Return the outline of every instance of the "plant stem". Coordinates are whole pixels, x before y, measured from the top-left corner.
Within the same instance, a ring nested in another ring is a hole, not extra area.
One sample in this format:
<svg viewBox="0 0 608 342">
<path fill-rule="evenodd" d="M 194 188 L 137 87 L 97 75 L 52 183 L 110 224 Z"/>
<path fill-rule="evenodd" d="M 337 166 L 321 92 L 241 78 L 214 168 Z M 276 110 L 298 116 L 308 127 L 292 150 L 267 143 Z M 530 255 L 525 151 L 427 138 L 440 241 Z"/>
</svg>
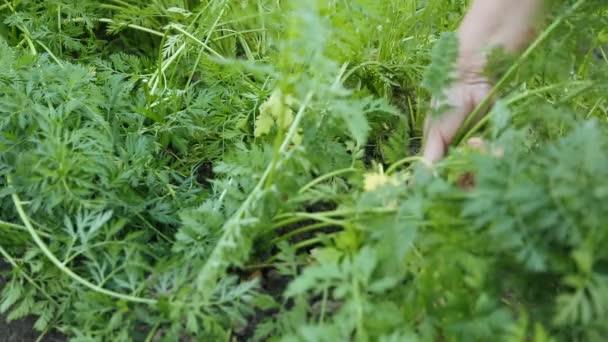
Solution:
<svg viewBox="0 0 608 342">
<path fill-rule="evenodd" d="M 28 232 L 27 228 L 24 226 L 7 222 L 0 220 L 0 227 L 4 227 L 12 229 L 20 230 L 26 232 Z M 50 234 L 43 232 L 38 232 L 38 234 L 46 238 L 50 238 L 51 236 Z"/>
<path fill-rule="evenodd" d="M 322 242 L 327 238 L 327 234 L 323 236 L 319 236 L 306 240 L 303 241 L 293 245 L 293 248 L 297 250 Z"/>
<path fill-rule="evenodd" d="M 173 241 L 172 240 L 159 230 L 155 227 L 148 221 L 139 213 L 136 214 L 136 215 L 144 224 L 145 225 L 156 233 L 167 242 L 171 243 Z"/>
<path fill-rule="evenodd" d="M 593 86 L 596 83 L 592 81 L 580 81 L 576 82 L 563 82 L 549 85 L 535 89 L 526 91 L 520 94 L 518 94 L 510 98 L 505 102 L 507 105 L 511 105 L 527 98 L 534 95 L 537 95 L 551 91 L 555 89 L 562 89 L 565 87 L 571 87 L 579 85 L 584 88 Z"/>
<path fill-rule="evenodd" d="M 282 241 L 286 240 L 296 235 L 328 227 L 335 226 L 334 224 L 327 222 L 322 222 L 310 225 L 309 225 L 292 231 L 284 235 L 278 237 L 274 239 L 270 242 L 271 245 L 275 245 Z"/>
<path fill-rule="evenodd" d="M 309 213 L 305 212 L 291 212 L 282 214 L 275 216 L 274 220 L 284 219 L 297 217 L 312 218 L 322 218 L 340 216 L 354 215 L 367 214 L 389 214 L 394 213 L 398 210 L 391 208 L 364 208 L 360 209 L 347 209 L 324 212 Z"/>
<path fill-rule="evenodd" d="M 295 216 L 301 218 L 314 220 L 337 226 L 342 226 L 345 224 L 344 221 L 334 219 L 330 218 L 327 216 L 323 215 L 319 215 L 316 213 L 296 213 Z"/>
<path fill-rule="evenodd" d="M 159 31 L 138 25 L 134 24 L 123 24 L 119 23 L 116 25 L 124 26 L 132 29 L 137 30 L 148 33 L 160 37 L 164 37 L 164 33 Z M 115 24 L 115 21 L 111 19 L 107 18 L 100 18 L 98 19 L 93 19 L 93 21 L 103 22 L 104 23 Z M 85 20 L 82 18 L 76 18 L 74 19 L 69 19 L 70 22 L 81 22 Z"/>
<path fill-rule="evenodd" d="M 337 170 L 324 175 L 317 178 L 307 184 L 301 188 L 298 192 L 300 194 L 305 192 L 311 188 L 327 179 L 334 177 L 338 175 L 346 173 L 355 172 L 358 170 L 354 168 L 347 168 L 345 169 Z"/>
<path fill-rule="evenodd" d="M 151 342 L 155 336 L 161 323 L 157 322 L 156 322 L 151 329 L 147 336 L 145 340 L 145 342 Z"/>
<path fill-rule="evenodd" d="M 419 156 L 410 156 L 398 161 L 393 164 L 386 170 L 386 174 L 389 175 L 396 171 L 399 167 L 405 164 L 410 163 L 417 161 L 424 161 L 424 158 L 423 158 Z"/>
<path fill-rule="evenodd" d="M 323 289 L 322 301 L 321 310 L 319 320 L 319 324 L 323 324 L 326 312 L 327 303 L 328 297 L 328 289 L 326 288 Z"/>
<path fill-rule="evenodd" d="M 300 217 L 292 217 L 278 222 L 272 225 L 270 228 L 271 231 L 277 229 L 284 227 L 288 225 L 296 223 L 307 220 L 306 218 Z"/>
<path fill-rule="evenodd" d="M 200 45 L 207 50 L 216 57 L 221 60 L 222 60 L 226 59 L 220 54 L 206 44 L 206 43 L 195 37 L 190 33 L 180 27 L 176 25 L 170 25 L 169 27 L 181 33 L 195 42 Z"/>
<path fill-rule="evenodd" d="M 157 303 L 156 299 L 145 298 L 118 293 L 101 287 L 88 281 L 77 274 L 65 265 L 53 254 L 42 240 L 39 235 L 33 227 L 28 216 L 23 209 L 22 202 L 17 194 L 13 192 L 12 197 L 13 203 L 20 217 L 35 243 L 49 260 L 64 273 L 77 282 L 94 291 L 108 296 L 127 301 L 138 303 L 153 305 Z M 6 180 L 11 183 L 10 177 Z"/>
<path fill-rule="evenodd" d="M 36 40 L 36 44 L 37 42 L 49 55 L 53 60 L 56 63 L 62 68 L 64 67 L 63 64 L 57 56 L 43 43 L 38 40 Z"/>
</svg>

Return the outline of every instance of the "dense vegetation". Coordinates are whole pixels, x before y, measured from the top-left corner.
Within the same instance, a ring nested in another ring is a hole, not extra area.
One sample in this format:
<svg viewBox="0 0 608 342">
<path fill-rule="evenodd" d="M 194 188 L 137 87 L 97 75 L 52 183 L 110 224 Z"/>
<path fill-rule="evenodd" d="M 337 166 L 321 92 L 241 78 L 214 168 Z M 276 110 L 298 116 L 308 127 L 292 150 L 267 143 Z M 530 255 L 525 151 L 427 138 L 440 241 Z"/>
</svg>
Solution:
<svg viewBox="0 0 608 342">
<path fill-rule="evenodd" d="M 488 72 L 495 81 L 496 106 L 483 121 L 464 130 L 448 158 L 431 169 L 418 163 L 421 129 L 430 98 L 449 80 L 456 45 L 451 34 L 468 6 L 465 0 L 350 0 L 346 1 L 252 0 L 4 0 L 0 6 L 0 255 L 12 268 L 1 296 L 0 312 L 9 312 L 9 320 L 35 314 L 40 333 L 58 329 L 74 341 L 280 340 L 289 341 L 450 341 L 454 340 L 559 341 L 599 341 L 608 339 L 608 48 L 608 10 L 604 0 L 553 1 L 545 30 L 526 53 L 517 57 L 495 54 Z M 474 135 L 483 136 L 488 145 L 479 152 L 458 143 Z"/>
</svg>

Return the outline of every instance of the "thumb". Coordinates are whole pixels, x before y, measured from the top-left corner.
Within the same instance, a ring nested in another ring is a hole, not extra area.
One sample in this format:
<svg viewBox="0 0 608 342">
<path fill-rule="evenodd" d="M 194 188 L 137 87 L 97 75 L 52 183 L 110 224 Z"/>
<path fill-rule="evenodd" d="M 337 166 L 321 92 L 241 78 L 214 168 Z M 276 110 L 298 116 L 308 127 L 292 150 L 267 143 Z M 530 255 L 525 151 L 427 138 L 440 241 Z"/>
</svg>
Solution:
<svg viewBox="0 0 608 342">
<path fill-rule="evenodd" d="M 423 148 L 423 157 L 427 163 L 432 164 L 437 162 L 442 159 L 446 152 L 447 146 L 446 142 L 440 131 L 437 126 L 431 125 L 427 121 L 427 126 L 425 140 Z"/>
</svg>

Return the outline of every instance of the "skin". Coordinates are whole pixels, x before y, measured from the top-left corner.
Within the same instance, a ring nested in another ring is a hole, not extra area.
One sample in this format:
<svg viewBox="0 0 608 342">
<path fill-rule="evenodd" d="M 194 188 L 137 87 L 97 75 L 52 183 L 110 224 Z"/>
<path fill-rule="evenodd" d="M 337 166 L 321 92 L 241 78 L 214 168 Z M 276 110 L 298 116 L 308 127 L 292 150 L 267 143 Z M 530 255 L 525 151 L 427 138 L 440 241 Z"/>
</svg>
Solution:
<svg viewBox="0 0 608 342">
<path fill-rule="evenodd" d="M 491 86 L 483 74 L 486 64 L 486 54 L 490 49 L 499 47 L 510 53 L 517 53 L 524 49 L 535 36 L 537 20 L 542 12 L 543 0 L 474 0 L 457 33 L 460 44 L 459 58 L 456 71 L 457 79 L 446 92 L 446 100 L 451 109 L 439 118 L 427 117 L 425 124 L 424 135 L 423 156 L 428 163 L 434 163 L 440 160 L 446 153 L 457 132 L 468 116 L 475 108 L 490 92 Z"/>
</svg>

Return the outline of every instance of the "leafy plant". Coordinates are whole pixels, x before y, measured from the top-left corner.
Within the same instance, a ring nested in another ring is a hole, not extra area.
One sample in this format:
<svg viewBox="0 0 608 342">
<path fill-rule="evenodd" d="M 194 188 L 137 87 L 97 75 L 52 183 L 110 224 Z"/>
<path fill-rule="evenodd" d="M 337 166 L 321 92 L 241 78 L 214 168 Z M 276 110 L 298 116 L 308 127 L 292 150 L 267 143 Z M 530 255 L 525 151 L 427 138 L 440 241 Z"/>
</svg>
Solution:
<svg viewBox="0 0 608 342">
<path fill-rule="evenodd" d="M 600 0 L 557 1 L 539 38 L 519 59 L 497 59 L 491 70 L 498 100 L 490 114 L 461 136 L 483 135 L 488 145 L 483 152 L 455 145 L 449 158 L 431 170 L 417 163 L 422 121 L 430 96 L 439 96 L 448 82 L 458 42 L 445 31 L 453 31 L 466 8 L 465 1 L 343 1 L 115 0 L 103 2 L 64 0 L 20 1 L 0 3 L 0 255 L 12 268 L 1 276 L 9 280 L 2 291 L 0 309 L 11 320 L 33 314 L 41 334 L 57 329 L 75 341 L 205 340 L 366 341 L 443 340 L 604 340 L 608 335 L 608 256 L 603 248 L 607 241 L 606 177 L 608 61 L 606 54 L 606 4 Z"/>
</svg>

